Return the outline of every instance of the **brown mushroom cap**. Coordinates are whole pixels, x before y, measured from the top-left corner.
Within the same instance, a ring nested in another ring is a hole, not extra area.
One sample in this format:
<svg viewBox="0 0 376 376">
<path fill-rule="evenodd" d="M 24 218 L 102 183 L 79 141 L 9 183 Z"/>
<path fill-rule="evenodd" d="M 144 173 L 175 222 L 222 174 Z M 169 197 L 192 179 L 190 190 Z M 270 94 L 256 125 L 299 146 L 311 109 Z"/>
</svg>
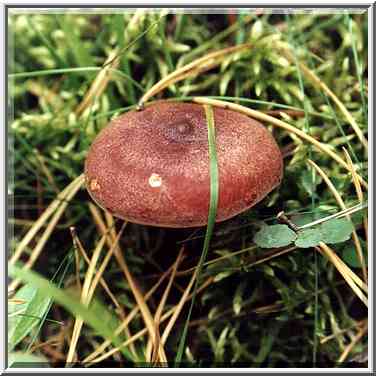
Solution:
<svg viewBox="0 0 376 376">
<path fill-rule="evenodd" d="M 196 104 L 165 102 L 161 101 L 140 111 L 131 111 L 117 118 L 101 131 L 90 148 L 85 165 L 85 174 L 88 191 L 96 202 L 116 216 L 135 223 L 166 227 L 190 227 L 201 226 L 207 223 L 210 195 L 210 179 L 207 125 L 203 106 Z M 240 113 L 215 107 L 214 114 L 219 175 L 219 197 L 216 222 L 230 218 L 256 204 L 281 182 L 283 164 L 280 151 L 270 132 L 260 123 Z"/>
</svg>

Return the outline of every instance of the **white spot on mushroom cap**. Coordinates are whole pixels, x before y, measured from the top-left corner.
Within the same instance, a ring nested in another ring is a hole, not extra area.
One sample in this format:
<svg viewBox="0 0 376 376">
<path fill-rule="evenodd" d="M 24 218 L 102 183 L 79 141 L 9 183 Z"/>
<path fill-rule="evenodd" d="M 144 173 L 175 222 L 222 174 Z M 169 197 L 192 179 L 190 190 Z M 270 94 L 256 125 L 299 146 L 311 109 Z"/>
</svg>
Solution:
<svg viewBox="0 0 376 376">
<path fill-rule="evenodd" d="M 149 185 L 154 188 L 160 187 L 162 184 L 162 180 L 161 176 L 155 173 L 152 173 L 148 181 L 149 181 Z"/>
</svg>

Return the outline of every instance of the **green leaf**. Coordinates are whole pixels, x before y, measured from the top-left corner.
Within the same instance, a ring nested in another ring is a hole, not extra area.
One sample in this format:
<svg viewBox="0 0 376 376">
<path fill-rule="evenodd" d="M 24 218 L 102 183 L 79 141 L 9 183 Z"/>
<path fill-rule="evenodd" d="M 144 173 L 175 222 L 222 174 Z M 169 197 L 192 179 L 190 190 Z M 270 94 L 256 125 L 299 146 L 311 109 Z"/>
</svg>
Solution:
<svg viewBox="0 0 376 376">
<path fill-rule="evenodd" d="M 351 214 L 351 220 L 354 226 L 361 225 L 363 222 L 365 215 L 367 212 L 363 210 L 362 210 Z"/>
<path fill-rule="evenodd" d="M 238 315 L 240 313 L 243 303 L 243 293 L 245 288 L 245 284 L 241 284 L 237 287 L 233 300 L 233 310 L 235 314 L 236 315 Z"/>
<path fill-rule="evenodd" d="M 356 249 L 353 243 L 352 243 L 348 245 L 342 250 L 342 258 L 345 263 L 352 267 L 356 268 L 360 268 L 361 266 L 359 262 Z M 365 260 L 365 264 L 368 265 L 367 255 L 366 248 L 366 244 L 364 241 L 360 240 L 362 245 L 363 255 Z"/>
<path fill-rule="evenodd" d="M 49 367 L 48 361 L 43 357 L 39 355 L 37 356 L 32 354 L 20 352 L 10 352 L 8 358 L 8 366 L 9 368 L 14 367 L 18 368 L 25 367 L 29 368 L 36 367 Z"/>
<path fill-rule="evenodd" d="M 258 98 L 261 94 L 263 90 L 263 86 L 261 82 L 257 82 L 255 85 L 255 93 Z"/>
<path fill-rule="evenodd" d="M 46 47 L 54 59 L 56 64 L 62 66 L 67 66 L 66 62 L 64 60 L 60 55 L 57 48 L 51 43 L 48 37 L 35 26 L 34 22 L 32 17 L 26 17 L 26 19 L 30 28 L 36 33 L 38 37 L 41 41 Z"/>
<path fill-rule="evenodd" d="M 295 232 L 293 231 L 286 225 L 276 224 L 278 225 L 267 226 L 263 227 L 260 231 L 256 233 L 253 240 L 259 247 L 264 248 L 276 248 L 286 246 L 293 242 L 297 236 Z"/>
<path fill-rule="evenodd" d="M 233 70 L 229 70 L 231 71 L 227 71 L 224 75 L 223 73 L 220 83 L 220 95 L 224 96 L 226 92 L 229 84 L 232 78 L 233 78 L 234 72 Z"/>
<path fill-rule="evenodd" d="M 213 282 L 218 282 L 223 279 L 224 279 L 231 275 L 231 272 L 227 271 L 223 271 L 225 272 L 221 272 L 217 274 L 214 278 Z"/>
<path fill-rule="evenodd" d="M 9 275 L 15 278 L 17 278 L 34 286 L 40 293 L 61 305 L 77 317 L 80 317 L 89 325 L 102 337 L 110 341 L 114 345 L 118 347 L 124 339 L 122 336 L 115 336 L 114 334 L 115 330 L 120 324 L 116 317 L 101 304 L 96 301 L 92 302 L 89 308 L 81 303 L 78 297 L 57 287 L 46 279 L 33 271 L 19 267 L 14 265 L 10 265 L 9 270 Z M 121 348 L 121 353 L 130 360 L 134 359 L 127 349 Z"/>
<path fill-rule="evenodd" d="M 309 229 L 303 230 L 298 232 L 298 236 L 296 240 L 295 239 L 295 244 L 297 247 L 304 248 L 308 248 L 316 246 L 322 241 L 322 236 L 321 232 L 317 229 L 313 228 L 314 229 Z"/>
<path fill-rule="evenodd" d="M 313 212 L 301 213 L 293 215 L 292 215 L 290 219 L 294 224 L 298 226 L 298 227 L 303 226 L 319 219 L 323 218 L 327 216 L 326 212 L 316 211 L 318 212 Z"/>
<path fill-rule="evenodd" d="M 349 239 L 353 230 L 353 226 L 351 222 L 344 218 L 339 219 L 334 219 L 323 223 L 319 226 L 322 237 L 323 242 L 330 244 L 333 244 L 343 242 Z"/>
<path fill-rule="evenodd" d="M 82 39 L 81 40 L 80 29 L 74 24 L 73 19 L 69 14 L 65 14 L 64 18 L 56 18 L 61 28 L 64 33 L 67 43 L 69 47 L 69 51 L 74 58 L 76 65 L 82 67 L 89 66 L 93 66 L 94 64 L 93 58 Z"/>
<path fill-rule="evenodd" d="M 261 20 L 257 20 L 253 25 L 251 31 L 251 40 L 254 40 L 252 41 L 259 39 L 263 32 L 263 24 Z"/>
<path fill-rule="evenodd" d="M 315 194 L 316 188 L 317 185 L 321 183 L 322 179 L 321 177 L 316 175 L 312 175 L 312 171 L 303 171 L 301 175 L 301 182 L 302 186 L 306 192 L 310 195 L 311 195 Z"/>
<path fill-rule="evenodd" d="M 49 304 L 51 299 L 48 297 L 37 288 L 31 284 L 27 284 L 18 291 L 14 298 L 25 302 L 21 304 L 9 304 L 8 336 L 8 342 L 9 350 L 12 350 L 23 338 L 27 336 L 30 332 L 40 321 L 46 313 L 49 307 Z"/>
</svg>

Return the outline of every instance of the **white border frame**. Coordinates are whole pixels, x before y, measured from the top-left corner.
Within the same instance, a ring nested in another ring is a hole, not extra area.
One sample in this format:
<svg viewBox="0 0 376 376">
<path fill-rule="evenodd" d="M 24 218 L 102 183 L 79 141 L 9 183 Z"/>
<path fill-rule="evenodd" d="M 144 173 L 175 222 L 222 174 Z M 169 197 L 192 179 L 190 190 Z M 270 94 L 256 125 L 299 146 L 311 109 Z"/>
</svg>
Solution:
<svg viewBox="0 0 376 376">
<path fill-rule="evenodd" d="M 369 286 L 371 293 L 369 297 L 370 307 L 368 312 L 369 326 L 372 330 L 369 333 L 369 345 L 368 353 L 369 359 L 368 368 L 288 368 L 284 369 L 274 368 L 267 369 L 259 368 L 175 368 L 164 368 L 160 369 L 154 368 L 124 368 L 120 369 L 106 368 L 17 368 L 5 369 L 5 353 L 4 342 L 0 343 L 1 360 L 0 366 L 7 373 L 65 373 L 75 372 L 80 373 L 184 373 L 200 372 L 211 373 L 276 373 L 320 373 L 324 372 L 335 373 L 368 373 L 373 371 L 374 363 L 372 348 L 374 344 L 373 325 L 374 303 L 373 295 L 374 291 L 373 281 L 374 263 L 373 251 L 369 251 Z M 373 109 L 371 99 L 373 95 L 373 64 L 374 60 L 373 41 L 373 30 L 374 4 L 369 2 L 362 2 L 355 4 L 350 1 L 331 1 L 319 0 L 314 3 L 303 4 L 299 1 L 289 1 L 288 5 L 281 1 L 275 0 L 271 3 L 259 4 L 253 4 L 247 1 L 230 5 L 235 8 L 240 5 L 246 7 L 267 7 L 272 6 L 286 9 L 304 5 L 307 8 L 325 7 L 353 5 L 360 8 L 368 5 L 368 22 L 369 27 L 368 36 L 369 53 L 368 58 L 369 86 L 369 97 L 368 102 L 369 106 L 368 125 L 369 142 L 370 146 L 369 151 L 370 160 L 373 162 L 373 120 Z M 2 150 L 1 176 L 5 176 L 0 185 L 0 206 L 6 209 L 6 178 L 5 157 L 7 148 L 6 139 L 7 104 L 5 102 L 6 86 L 7 82 L 5 75 L 6 61 L 1 59 L 0 67 L 1 71 L 1 90 L 0 94 L 4 100 L 1 104 L 4 131 L 1 137 L 5 137 Z M 113 7 L 117 5 L 133 7 L 149 5 L 154 8 L 161 6 L 174 8 L 178 3 L 170 0 L 149 2 L 141 0 L 133 3 L 120 0 L 110 0 L 110 4 L 104 4 L 108 7 Z M 373 167 L 370 163 L 368 168 L 370 185 L 369 198 L 370 205 L 368 210 L 369 218 L 369 249 L 373 250 L 374 241 L 373 236 Z M 41 0 L 34 4 L 23 1 L 6 1 L 0 0 L 0 5 L 18 6 L 23 5 L 32 11 L 31 6 L 36 5 L 41 8 L 34 8 L 36 12 L 50 7 L 51 1 Z M 71 5 L 76 7 L 82 5 L 86 8 L 90 6 L 103 5 L 103 1 L 95 1 L 87 2 L 83 1 L 68 0 L 52 4 L 56 6 L 60 6 L 65 10 Z M 221 0 L 208 0 L 203 3 L 198 0 L 189 1 L 178 5 L 187 6 L 194 5 L 206 8 L 212 5 L 218 9 L 220 5 L 228 6 L 230 2 Z M 5 216 L 0 220 L 1 228 L 0 236 L 5 249 L 5 241 L 7 234 Z M 6 327 L 5 310 L 1 310 L 1 331 L 0 338 L 5 338 Z M 6 262 L 7 248 L 2 251 L 3 258 L 2 273 L 6 281 Z M 0 20 L 1 27 L 5 27 L 5 8 L 1 7 Z M 7 285 L 1 291 L 1 301 L 5 303 L 7 295 Z M 5 41 L 6 33 L 2 33 L 0 47 L 5 51 Z"/>
</svg>

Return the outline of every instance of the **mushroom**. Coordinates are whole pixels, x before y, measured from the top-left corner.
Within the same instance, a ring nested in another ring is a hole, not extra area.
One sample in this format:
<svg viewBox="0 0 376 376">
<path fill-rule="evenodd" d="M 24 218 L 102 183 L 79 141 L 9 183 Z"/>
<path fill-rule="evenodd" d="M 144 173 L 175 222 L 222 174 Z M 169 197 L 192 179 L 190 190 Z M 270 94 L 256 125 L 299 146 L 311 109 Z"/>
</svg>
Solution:
<svg viewBox="0 0 376 376">
<path fill-rule="evenodd" d="M 117 118 L 101 131 L 91 146 L 85 164 L 85 177 L 88 191 L 96 203 L 107 210 L 115 216 L 131 222 L 155 226 L 180 228 L 202 226 L 207 223 L 210 195 L 210 180 L 207 125 L 203 106 L 196 104 L 160 101 L 140 111 L 131 111 Z M 248 209 L 260 201 L 273 189 L 280 184 L 283 167 L 281 152 L 273 137 L 262 124 L 242 114 L 226 109 L 214 108 L 214 119 L 216 131 L 216 141 L 219 175 L 219 195 L 216 222 L 224 221 Z"/>
</svg>

